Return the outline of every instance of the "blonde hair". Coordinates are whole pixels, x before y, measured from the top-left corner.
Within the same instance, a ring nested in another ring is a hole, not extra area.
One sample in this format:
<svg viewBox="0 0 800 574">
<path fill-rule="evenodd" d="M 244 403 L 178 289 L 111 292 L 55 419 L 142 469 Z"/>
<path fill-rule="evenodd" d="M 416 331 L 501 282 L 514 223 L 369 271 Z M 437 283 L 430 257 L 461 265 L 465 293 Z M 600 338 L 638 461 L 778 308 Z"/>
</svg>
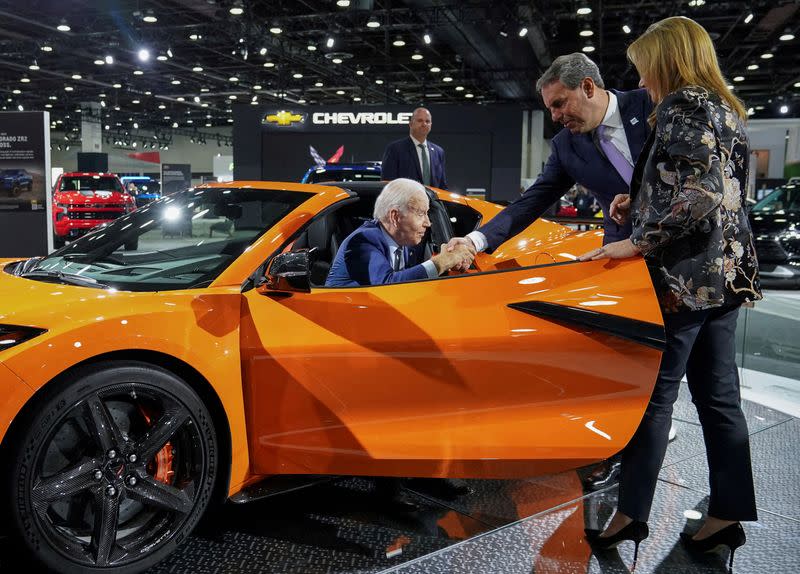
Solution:
<svg viewBox="0 0 800 574">
<path fill-rule="evenodd" d="M 747 118 L 745 108 L 741 100 L 731 92 L 721 72 L 713 43 L 708 33 L 700 24 L 689 18 L 681 16 L 665 18 L 653 24 L 627 48 L 627 57 L 633 63 L 653 94 L 657 106 L 668 93 L 686 86 L 700 86 L 717 93 L 737 114 L 743 122 Z M 652 126 L 655 122 L 655 110 L 648 120 Z"/>
</svg>

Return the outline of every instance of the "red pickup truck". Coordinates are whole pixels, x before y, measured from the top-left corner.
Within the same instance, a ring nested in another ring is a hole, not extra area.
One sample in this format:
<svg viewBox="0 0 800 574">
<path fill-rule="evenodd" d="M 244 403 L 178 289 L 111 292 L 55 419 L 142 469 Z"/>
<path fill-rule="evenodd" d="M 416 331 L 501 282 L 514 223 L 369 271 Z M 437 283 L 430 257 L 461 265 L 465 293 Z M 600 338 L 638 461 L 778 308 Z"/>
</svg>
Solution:
<svg viewBox="0 0 800 574">
<path fill-rule="evenodd" d="M 79 237 L 98 225 L 108 223 L 136 209 L 135 200 L 124 188 L 119 178 L 113 173 L 69 172 L 60 175 L 54 187 L 53 210 L 54 244 L 56 248 L 63 246 L 66 240 Z"/>
</svg>

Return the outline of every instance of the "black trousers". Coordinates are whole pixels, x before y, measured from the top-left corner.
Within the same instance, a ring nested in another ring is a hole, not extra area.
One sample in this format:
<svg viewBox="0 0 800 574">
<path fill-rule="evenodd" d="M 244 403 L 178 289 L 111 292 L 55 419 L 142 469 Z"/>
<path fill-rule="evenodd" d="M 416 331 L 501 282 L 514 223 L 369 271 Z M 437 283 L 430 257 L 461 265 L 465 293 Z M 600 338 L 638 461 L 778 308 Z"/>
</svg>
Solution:
<svg viewBox="0 0 800 574">
<path fill-rule="evenodd" d="M 739 381 L 735 358 L 735 332 L 739 306 L 728 306 L 707 310 L 665 314 L 666 346 L 651 399 L 638 429 L 622 453 L 618 510 L 635 520 L 646 521 L 650 512 L 658 476 L 665 454 L 674 403 L 678 396 L 680 382 L 685 372 L 693 402 L 697 409 L 703 432 L 709 469 L 710 495 L 708 514 L 720 519 L 741 521 L 757 519 L 747 424 L 741 409 Z"/>
</svg>

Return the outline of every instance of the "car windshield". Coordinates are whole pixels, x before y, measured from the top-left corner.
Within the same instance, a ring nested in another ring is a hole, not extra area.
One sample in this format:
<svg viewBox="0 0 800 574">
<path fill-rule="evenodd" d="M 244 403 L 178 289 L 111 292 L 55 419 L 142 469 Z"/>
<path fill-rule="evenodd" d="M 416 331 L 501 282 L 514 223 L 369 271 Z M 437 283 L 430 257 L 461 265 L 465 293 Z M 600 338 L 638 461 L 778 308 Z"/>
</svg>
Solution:
<svg viewBox="0 0 800 574">
<path fill-rule="evenodd" d="M 784 214 L 794 212 L 800 212 L 800 185 L 789 185 L 778 188 L 758 202 L 751 210 L 755 213 L 764 213 Z"/>
<path fill-rule="evenodd" d="M 381 172 L 380 168 L 371 168 L 367 169 L 361 168 L 345 168 L 334 170 L 328 170 L 321 168 L 311 173 L 308 179 L 308 183 L 348 181 L 381 181 Z"/>
<path fill-rule="evenodd" d="M 115 177 L 105 176 L 62 176 L 58 191 L 114 191 L 119 192 L 123 191 L 121 184 Z"/>
<path fill-rule="evenodd" d="M 45 280 L 44 275 L 79 277 L 121 290 L 136 291 L 156 291 L 200 287 L 208 285 L 259 237 L 313 194 L 273 190 L 210 188 L 199 189 L 191 188 L 157 200 L 93 231 L 41 260 L 23 274 L 31 273 L 31 278 Z"/>
</svg>

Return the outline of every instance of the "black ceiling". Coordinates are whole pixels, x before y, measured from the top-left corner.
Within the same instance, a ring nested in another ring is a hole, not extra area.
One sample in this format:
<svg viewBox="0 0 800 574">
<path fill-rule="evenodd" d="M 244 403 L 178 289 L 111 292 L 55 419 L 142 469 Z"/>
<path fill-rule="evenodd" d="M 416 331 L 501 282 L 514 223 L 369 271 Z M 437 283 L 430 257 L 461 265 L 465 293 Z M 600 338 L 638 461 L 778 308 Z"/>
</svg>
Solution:
<svg viewBox="0 0 800 574">
<path fill-rule="evenodd" d="M 1 0 L 0 5 L 0 91 L 3 109 L 51 109 L 53 120 L 68 131 L 78 122 L 80 101 L 104 101 L 103 122 L 113 130 L 138 124 L 140 129 L 191 130 L 230 125 L 232 103 L 336 104 L 517 102 L 531 108 L 542 108 L 532 88 L 537 76 L 560 54 L 581 50 L 591 40 L 596 50 L 588 55 L 599 63 L 608 87 L 633 88 L 639 79 L 624 57 L 625 48 L 649 23 L 669 15 L 684 14 L 699 20 L 715 38 L 723 70 L 755 117 L 797 117 L 800 106 L 800 39 L 781 40 L 781 35 L 800 35 L 800 0 L 722 2 L 713 0 L 655 1 L 525 1 L 351 0 L 346 8 L 332 0 L 68 0 Z M 149 49 L 149 60 L 139 61 L 139 50 Z M 576 10 L 585 4 L 593 11 L 581 16 Z M 380 22 L 379 28 L 367 27 L 371 16 Z M 578 34 L 586 28 L 594 33 L 588 38 Z M 56 29 L 63 22 L 71 28 L 66 32 Z M 789 111 L 782 116 L 779 105 L 788 105 Z M 423 35 L 430 34 L 432 42 L 426 45 Z M 406 45 L 394 46 L 398 38 Z"/>
</svg>

